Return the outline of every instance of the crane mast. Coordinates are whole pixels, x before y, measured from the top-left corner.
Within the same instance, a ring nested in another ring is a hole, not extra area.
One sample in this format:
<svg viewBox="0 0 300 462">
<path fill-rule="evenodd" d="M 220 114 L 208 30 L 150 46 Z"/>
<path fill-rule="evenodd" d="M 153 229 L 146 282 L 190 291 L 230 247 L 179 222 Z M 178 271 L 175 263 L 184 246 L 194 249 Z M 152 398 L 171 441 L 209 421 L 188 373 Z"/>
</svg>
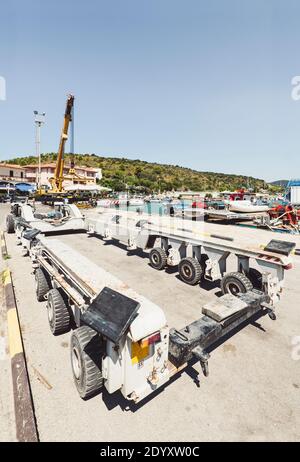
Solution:
<svg viewBox="0 0 300 462">
<path fill-rule="evenodd" d="M 67 99 L 65 112 L 64 117 L 64 122 L 60 140 L 59 148 L 54 177 L 49 180 L 51 184 L 52 191 L 58 193 L 63 191 L 63 186 L 64 174 L 63 176 L 64 168 L 64 156 L 65 144 L 68 138 L 68 133 L 69 125 L 72 120 L 72 112 L 74 101 L 74 96 L 70 94 Z"/>
</svg>

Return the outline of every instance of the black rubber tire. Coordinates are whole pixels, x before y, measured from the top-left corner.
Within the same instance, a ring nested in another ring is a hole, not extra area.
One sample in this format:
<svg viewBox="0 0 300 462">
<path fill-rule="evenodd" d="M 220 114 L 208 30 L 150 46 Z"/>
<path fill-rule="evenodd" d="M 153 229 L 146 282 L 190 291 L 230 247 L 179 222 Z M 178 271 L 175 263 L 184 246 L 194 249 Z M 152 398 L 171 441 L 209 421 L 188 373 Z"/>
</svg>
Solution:
<svg viewBox="0 0 300 462">
<path fill-rule="evenodd" d="M 179 264 L 178 267 L 179 274 L 182 280 L 186 283 L 190 285 L 195 285 L 199 283 L 201 279 L 203 272 L 201 265 L 198 260 L 192 257 L 188 257 L 182 259 Z"/>
<path fill-rule="evenodd" d="M 236 295 L 239 293 L 245 293 L 253 289 L 253 285 L 246 275 L 240 272 L 231 272 L 233 273 L 228 273 L 222 278 L 221 283 L 221 289 L 223 294 L 228 294 Z"/>
<path fill-rule="evenodd" d="M 50 329 L 53 335 L 59 335 L 69 331 L 70 329 L 71 318 L 69 309 L 61 293 L 58 289 L 51 289 L 48 294 L 47 305 L 48 318 Z"/>
<path fill-rule="evenodd" d="M 9 233 L 10 234 L 15 232 L 15 227 L 14 218 L 12 214 L 8 214 L 6 218 L 6 227 L 7 233 Z"/>
<path fill-rule="evenodd" d="M 97 394 L 101 391 L 103 384 L 103 378 L 101 369 L 101 365 L 103 353 L 103 344 L 99 334 L 88 326 L 82 326 L 73 331 L 71 338 L 71 362 L 74 381 L 79 394 L 82 399 L 87 399 Z"/>
<path fill-rule="evenodd" d="M 263 286 L 262 279 L 262 273 L 256 269 L 254 268 L 249 268 L 248 277 L 252 284 L 254 288 L 258 290 L 262 290 Z"/>
<path fill-rule="evenodd" d="M 36 288 L 37 301 L 44 301 L 45 299 L 46 294 L 50 291 L 51 287 L 51 282 L 49 277 L 42 268 L 37 268 L 35 272 Z"/>
<path fill-rule="evenodd" d="M 149 255 L 150 264 L 154 269 L 161 270 L 165 268 L 167 263 L 167 255 L 165 250 L 159 247 L 154 247 L 151 251 Z"/>
</svg>

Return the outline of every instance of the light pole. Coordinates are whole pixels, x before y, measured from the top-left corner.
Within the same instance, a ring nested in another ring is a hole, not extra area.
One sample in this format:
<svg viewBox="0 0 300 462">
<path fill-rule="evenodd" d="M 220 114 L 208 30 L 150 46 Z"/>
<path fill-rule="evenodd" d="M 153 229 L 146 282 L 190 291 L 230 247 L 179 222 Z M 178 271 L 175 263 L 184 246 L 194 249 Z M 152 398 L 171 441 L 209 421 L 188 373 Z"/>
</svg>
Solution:
<svg viewBox="0 0 300 462">
<path fill-rule="evenodd" d="M 37 184 L 37 188 L 40 189 L 41 185 L 41 163 L 40 142 L 40 130 L 41 126 L 45 123 L 45 112 L 41 113 L 35 110 L 34 113 L 35 119 L 34 117 L 35 129 L 35 137 L 36 151 L 36 155 L 38 159 L 38 173 Z"/>
</svg>

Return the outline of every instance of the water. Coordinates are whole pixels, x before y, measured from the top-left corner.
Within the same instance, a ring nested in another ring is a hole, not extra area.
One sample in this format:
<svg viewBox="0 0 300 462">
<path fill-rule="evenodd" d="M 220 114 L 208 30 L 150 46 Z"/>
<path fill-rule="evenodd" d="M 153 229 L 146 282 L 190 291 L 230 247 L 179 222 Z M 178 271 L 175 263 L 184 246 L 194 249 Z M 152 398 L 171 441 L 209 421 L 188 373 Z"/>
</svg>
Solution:
<svg viewBox="0 0 300 462">
<path fill-rule="evenodd" d="M 113 206 L 109 208 L 115 208 L 115 210 L 120 210 L 136 212 L 138 210 L 140 210 L 151 215 L 164 215 L 168 214 L 168 206 L 169 208 L 172 204 L 175 210 L 189 208 L 192 206 L 192 200 L 184 200 L 177 204 L 165 203 L 158 203 L 154 202 L 144 203 L 145 204 L 140 206 L 136 205 L 127 206 L 126 204 L 121 205 L 118 207 Z M 288 202 L 279 200 L 275 201 L 273 200 L 268 203 L 269 207 L 274 207 L 279 204 L 284 205 Z M 267 205 L 259 200 L 258 200 L 256 205 Z M 223 202 L 219 200 L 220 204 Z M 218 201 L 213 201 L 216 202 Z"/>
<path fill-rule="evenodd" d="M 116 209 L 117 210 L 123 210 L 137 212 L 135 211 L 140 210 L 146 213 L 153 215 L 165 215 L 167 214 L 168 206 L 172 205 L 173 204 L 159 203 L 153 203 L 149 202 L 151 203 L 144 203 L 144 205 L 138 206 L 134 206 L 121 205 L 118 207 L 111 207 Z M 182 209 L 191 207 L 193 201 L 189 200 L 185 200 L 178 204 L 174 204 L 173 207 L 177 209 Z"/>
</svg>

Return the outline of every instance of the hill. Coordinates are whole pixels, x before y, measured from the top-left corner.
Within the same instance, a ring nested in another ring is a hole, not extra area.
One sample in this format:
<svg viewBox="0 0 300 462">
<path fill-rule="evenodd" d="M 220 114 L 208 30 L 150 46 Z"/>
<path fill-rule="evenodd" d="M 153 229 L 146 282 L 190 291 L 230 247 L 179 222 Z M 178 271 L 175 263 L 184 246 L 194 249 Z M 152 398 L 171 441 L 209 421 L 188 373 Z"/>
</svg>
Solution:
<svg viewBox="0 0 300 462">
<path fill-rule="evenodd" d="M 142 189 L 146 192 L 155 191 L 188 190 L 198 191 L 229 190 L 234 190 L 238 188 L 249 186 L 255 190 L 266 187 L 264 180 L 240 175 L 228 174 L 209 172 L 202 172 L 176 165 L 171 165 L 154 163 L 138 160 L 132 160 L 125 158 L 102 157 L 95 154 L 75 154 L 75 165 L 83 165 L 91 167 L 98 167 L 102 169 L 103 177 L 101 184 L 117 191 L 122 191 L 127 187 L 133 189 L 137 188 Z M 13 158 L 6 162 L 21 165 L 33 164 L 37 163 L 37 158 L 33 156 Z M 42 154 L 42 162 L 56 161 L 57 153 L 50 153 L 48 154 Z M 69 156 L 67 153 L 65 156 L 67 163 L 69 160 Z"/>
<path fill-rule="evenodd" d="M 274 181 L 269 184 L 276 186 L 279 186 L 283 188 L 286 188 L 287 184 L 288 184 L 289 180 L 276 180 L 278 181 Z"/>
</svg>

